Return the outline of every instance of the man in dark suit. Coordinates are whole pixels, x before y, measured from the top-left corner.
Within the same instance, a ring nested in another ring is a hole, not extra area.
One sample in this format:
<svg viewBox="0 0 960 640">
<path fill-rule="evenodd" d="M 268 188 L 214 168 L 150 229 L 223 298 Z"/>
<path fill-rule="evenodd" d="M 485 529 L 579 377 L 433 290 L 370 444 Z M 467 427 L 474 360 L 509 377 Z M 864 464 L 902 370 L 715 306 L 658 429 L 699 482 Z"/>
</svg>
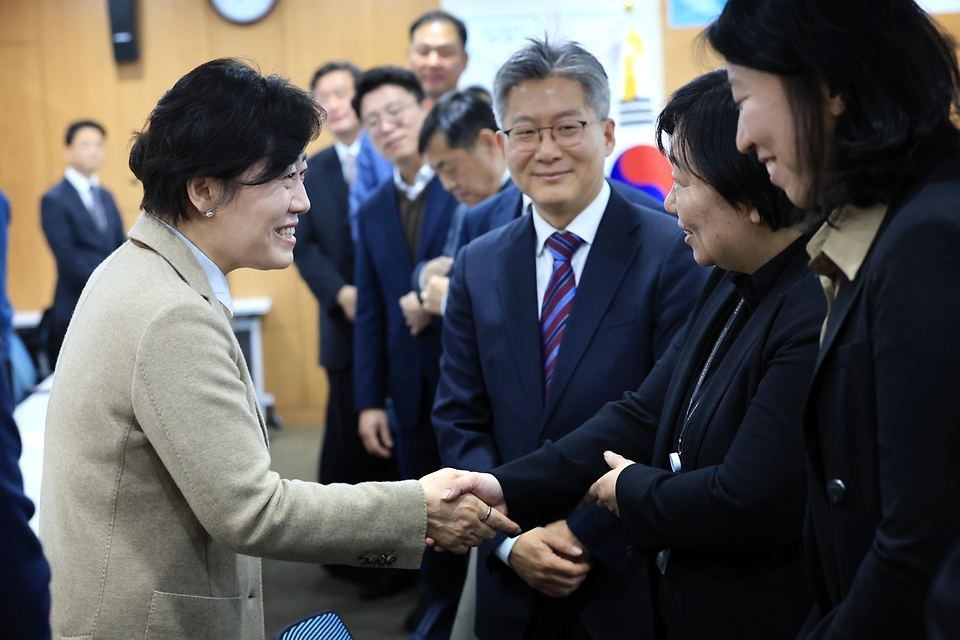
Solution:
<svg viewBox="0 0 960 640">
<path fill-rule="evenodd" d="M 447 275 L 456 252 L 463 218 L 467 210 L 513 185 L 502 153 L 497 144 L 497 123 L 489 102 L 468 92 L 451 92 L 440 99 L 425 120 L 419 139 L 419 149 L 425 160 L 434 170 L 446 190 L 453 194 L 460 203 L 453 216 L 442 256 L 417 265 L 413 274 L 413 288 L 419 292 L 425 309 L 436 315 L 442 315 L 442 308 L 449 281 Z"/>
<path fill-rule="evenodd" d="M 377 67 L 362 74 L 352 104 L 362 124 L 380 153 L 395 166 L 393 180 L 381 186 L 359 209 L 355 272 L 357 303 L 354 340 L 355 397 L 361 438 L 370 454 L 384 458 L 396 457 L 402 478 L 418 478 L 441 467 L 436 440 L 429 420 L 439 374 L 441 321 L 422 309 L 418 294 L 410 289 L 414 265 L 441 255 L 457 200 L 446 191 L 418 151 L 418 136 L 427 113 L 423 89 L 411 72 L 395 67 Z M 465 570 L 465 557 L 426 551 L 420 579 L 424 589 L 422 632 L 428 637 L 441 637 L 448 632 Z M 390 431 L 385 405 L 388 394 L 392 399 L 398 425 L 396 443 Z"/>
<path fill-rule="evenodd" d="M 4 576 L 0 583 L 0 613 L 4 637 L 26 640 L 48 640 L 51 636 L 49 620 L 50 610 L 50 570 L 39 541 L 28 523 L 34 512 L 34 506 L 24 493 L 19 463 L 21 444 L 18 430 L 12 415 L 13 407 L 5 368 L 0 366 L 0 541 L 0 572 Z"/>
<path fill-rule="evenodd" d="M 45 236 L 56 261 L 58 276 L 51 313 L 51 326 L 48 349 L 51 366 L 55 366 L 56 359 L 70 320 L 83 288 L 95 268 L 125 241 L 122 220 L 111 193 L 100 185 L 97 171 L 105 156 L 105 129 L 94 121 L 77 121 L 68 126 L 65 137 L 67 167 L 62 181 L 47 191 L 41 199 L 41 222 Z"/>
<path fill-rule="evenodd" d="M 409 31 L 408 67 L 420 82 L 427 98 L 434 103 L 445 93 L 456 90 L 458 82 L 468 63 L 468 55 L 466 51 L 467 31 L 465 24 L 458 18 L 442 10 L 432 10 L 418 17 L 411 25 Z"/>
<path fill-rule="evenodd" d="M 530 213 L 481 237 L 461 250 L 454 265 L 445 319 L 441 377 L 433 417 L 445 465 L 482 472 L 522 456 L 574 430 L 607 403 L 638 387 L 684 322 L 702 288 L 707 273 L 691 260 L 674 220 L 658 212 L 630 205 L 604 178 L 604 159 L 614 148 L 614 123 L 608 118 L 610 94 L 604 69 L 594 57 L 574 43 L 533 42 L 514 55 L 498 72 L 493 91 L 503 132 L 497 136 L 515 183 L 530 201 Z M 592 638 L 643 637 L 651 628 L 648 579 L 642 560 L 632 554 L 617 518 L 593 506 L 507 541 L 503 535 L 480 546 L 478 561 L 476 631 L 478 638 Z"/>
<path fill-rule="evenodd" d="M 326 64 L 315 73 L 311 87 L 314 96 L 328 114 L 324 125 L 335 137 L 335 143 L 308 159 L 309 170 L 304 179 L 306 191 L 311 203 L 310 211 L 300 216 L 294 258 L 300 274 L 318 300 L 320 307 L 320 363 L 327 371 L 330 387 L 324 441 L 321 453 L 319 481 L 324 484 L 339 482 L 351 484 L 367 481 L 391 479 L 396 474 L 391 464 L 367 453 L 357 433 L 358 418 L 354 406 L 353 365 L 353 323 L 356 312 L 357 289 L 353 284 L 352 266 L 347 270 L 348 255 L 352 253 L 352 241 L 349 229 L 349 190 L 359 178 L 356 160 L 363 150 L 373 145 L 362 132 L 359 121 L 351 105 L 360 71 L 356 66 L 348 62 L 337 61 Z"/>
</svg>

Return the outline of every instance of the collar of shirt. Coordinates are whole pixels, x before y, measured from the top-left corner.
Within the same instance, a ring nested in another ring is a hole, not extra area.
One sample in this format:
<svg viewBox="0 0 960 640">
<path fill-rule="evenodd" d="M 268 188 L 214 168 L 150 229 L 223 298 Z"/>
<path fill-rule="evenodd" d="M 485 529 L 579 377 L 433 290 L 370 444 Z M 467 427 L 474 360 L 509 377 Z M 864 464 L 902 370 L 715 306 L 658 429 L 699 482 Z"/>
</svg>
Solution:
<svg viewBox="0 0 960 640">
<path fill-rule="evenodd" d="M 841 272 L 850 282 L 855 279 L 874 241 L 887 212 L 888 206 L 882 203 L 866 208 L 846 205 L 835 210 L 828 219 L 812 237 L 807 245 L 807 251 L 811 258 L 810 268 L 820 275 L 836 280 Z"/>
<path fill-rule="evenodd" d="M 776 256 L 763 265 L 752 274 L 747 274 L 736 272 L 728 272 L 727 276 L 734 285 L 750 310 L 755 311 L 761 302 L 768 294 L 784 270 L 794 257 L 809 241 L 812 233 L 804 233 Z"/>
<path fill-rule="evenodd" d="M 393 177 L 394 183 L 399 192 L 403 194 L 408 200 L 412 200 L 416 199 L 434 177 L 434 172 L 428 164 L 424 163 L 416 175 L 413 185 L 408 185 L 401 176 L 398 168 L 394 167 Z"/>
<path fill-rule="evenodd" d="M 92 207 L 93 203 L 91 192 L 92 186 L 99 186 L 99 181 L 98 176 L 94 175 L 88 178 L 72 167 L 66 167 L 64 174 L 65 179 L 75 188 L 84 204 L 88 209 Z"/>
<path fill-rule="evenodd" d="M 334 140 L 334 147 L 341 165 L 343 165 L 346 160 L 347 156 L 351 156 L 356 160 L 360 152 L 361 144 L 361 136 L 358 135 L 355 141 L 351 144 L 349 146 L 338 140 Z"/>
<path fill-rule="evenodd" d="M 578 252 L 585 246 L 592 246 L 597 230 L 609 201 L 611 190 L 609 183 L 605 180 L 598 196 L 575 218 L 567 226 L 564 230 L 575 234 L 584 241 L 584 245 L 579 248 Z M 541 217 L 535 206 L 531 204 L 533 214 L 533 221 L 537 239 L 536 248 L 536 255 L 541 256 L 545 250 L 545 244 L 548 238 L 558 230 Z"/>
<path fill-rule="evenodd" d="M 200 250 L 187 238 L 176 229 L 161 219 L 160 221 L 186 244 L 199 263 L 208 279 L 214 293 L 220 303 L 228 312 L 231 317 L 235 316 L 232 297 L 230 293 L 226 277 L 216 264 Z"/>
<path fill-rule="evenodd" d="M 500 186 L 501 188 L 508 183 L 511 179 L 511 175 L 508 169 L 505 169 L 500 181 Z"/>
</svg>

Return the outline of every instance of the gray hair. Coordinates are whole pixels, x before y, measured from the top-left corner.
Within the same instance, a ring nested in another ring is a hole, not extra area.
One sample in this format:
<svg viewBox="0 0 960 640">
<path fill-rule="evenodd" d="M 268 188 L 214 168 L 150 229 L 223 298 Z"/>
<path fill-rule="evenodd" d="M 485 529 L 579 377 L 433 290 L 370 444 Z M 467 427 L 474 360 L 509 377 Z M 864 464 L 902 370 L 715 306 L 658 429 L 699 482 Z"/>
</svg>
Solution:
<svg viewBox="0 0 960 640">
<path fill-rule="evenodd" d="M 546 39 L 529 38 L 528 44 L 513 54 L 497 72 L 493 87 L 494 103 L 498 122 L 502 126 L 506 112 L 509 94 L 514 87 L 526 81 L 546 79 L 553 75 L 563 76 L 579 82 L 583 90 L 586 103 L 595 113 L 597 117 L 605 119 L 609 116 L 611 95 L 607 74 L 599 61 L 575 41 L 563 40 L 556 44 Z"/>
</svg>

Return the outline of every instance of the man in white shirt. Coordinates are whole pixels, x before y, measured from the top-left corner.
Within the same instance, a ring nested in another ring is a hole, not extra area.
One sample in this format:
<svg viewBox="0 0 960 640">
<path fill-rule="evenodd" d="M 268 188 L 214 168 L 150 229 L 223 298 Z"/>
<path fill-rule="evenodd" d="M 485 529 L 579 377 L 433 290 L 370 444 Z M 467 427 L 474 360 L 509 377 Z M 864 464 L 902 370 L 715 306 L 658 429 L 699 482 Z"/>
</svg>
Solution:
<svg viewBox="0 0 960 640">
<path fill-rule="evenodd" d="M 676 223 L 661 212 L 634 206 L 604 179 L 604 160 L 615 148 L 614 123 L 609 117 L 610 91 L 606 74 L 596 58 L 573 42 L 533 41 L 512 56 L 498 72 L 494 86 L 494 105 L 501 131 L 496 136 L 515 184 L 525 196 L 526 214 L 472 241 L 459 252 L 452 270 L 444 319 L 443 358 L 433 417 L 444 465 L 483 472 L 528 453 L 571 432 L 606 403 L 639 386 L 683 324 L 702 287 L 707 273 L 690 259 Z M 479 547 L 476 574 L 476 635 L 483 640 L 648 637 L 652 631 L 645 563 L 632 553 L 618 520 L 594 505 L 512 539 L 499 536 Z"/>
<path fill-rule="evenodd" d="M 97 122 L 84 120 L 71 123 L 65 133 L 65 157 L 68 165 L 64 173 L 64 179 L 45 193 L 41 200 L 41 224 L 48 243 L 56 261 L 58 276 L 50 316 L 50 335 L 47 347 L 50 364 L 54 367 L 68 325 L 81 292 L 89 277 L 98 265 L 125 241 L 123 223 L 113 197 L 109 191 L 101 186 L 97 173 L 105 155 L 105 129 Z"/>
</svg>

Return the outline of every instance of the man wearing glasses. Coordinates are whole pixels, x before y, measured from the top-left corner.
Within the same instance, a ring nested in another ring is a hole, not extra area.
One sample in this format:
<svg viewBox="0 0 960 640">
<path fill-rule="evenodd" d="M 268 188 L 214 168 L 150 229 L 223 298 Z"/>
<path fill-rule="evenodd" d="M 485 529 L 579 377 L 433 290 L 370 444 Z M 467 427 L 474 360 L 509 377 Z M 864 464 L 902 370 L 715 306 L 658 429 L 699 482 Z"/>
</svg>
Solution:
<svg viewBox="0 0 960 640">
<path fill-rule="evenodd" d="M 402 478 L 416 478 L 440 468 L 439 452 L 429 417 L 439 376 L 441 319 L 422 309 L 418 295 L 410 289 L 413 265 L 442 255 L 457 200 L 446 191 L 418 151 L 419 133 L 427 113 L 423 88 L 410 71 L 390 66 L 370 69 L 360 77 L 352 103 L 361 123 L 380 154 L 394 166 L 393 180 L 382 185 L 361 205 L 358 212 L 355 269 L 357 296 L 354 336 L 355 395 L 360 435 L 369 454 L 383 458 L 396 457 Z M 440 554 L 427 550 L 420 573 L 424 594 L 421 609 L 425 637 L 443 637 L 442 627 L 449 629 L 466 566 L 465 557 L 448 553 Z M 388 425 L 385 403 L 388 394 L 393 400 L 399 430 L 395 441 Z"/>
<path fill-rule="evenodd" d="M 676 223 L 664 214 L 632 205 L 604 179 L 604 160 L 614 149 L 614 123 L 609 117 L 610 92 L 606 74 L 597 59 L 573 42 L 533 41 L 510 58 L 499 71 L 494 82 L 494 106 L 502 131 L 497 135 L 512 178 L 524 196 L 525 215 L 473 241 L 460 251 L 453 266 L 444 319 L 444 356 L 433 419 L 445 465 L 482 472 L 527 454 L 575 429 L 607 403 L 637 388 L 667 348 L 698 296 L 707 273 L 691 260 Z M 585 638 L 648 637 L 651 633 L 650 597 L 644 562 L 632 553 L 618 520 L 594 505 L 512 539 L 499 536 L 479 547 L 476 575 L 476 634 L 480 639 Z"/>
</svg>

